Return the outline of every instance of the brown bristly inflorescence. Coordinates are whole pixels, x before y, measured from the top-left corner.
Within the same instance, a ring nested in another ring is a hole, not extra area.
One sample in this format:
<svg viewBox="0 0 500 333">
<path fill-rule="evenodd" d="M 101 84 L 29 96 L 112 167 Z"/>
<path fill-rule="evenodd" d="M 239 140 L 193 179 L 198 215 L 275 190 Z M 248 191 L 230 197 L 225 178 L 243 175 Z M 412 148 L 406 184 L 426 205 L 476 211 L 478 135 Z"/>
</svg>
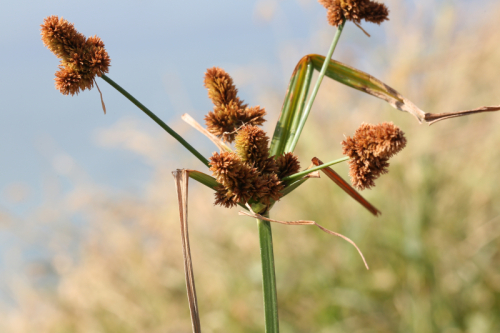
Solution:
<svg viewBox="0 0 500 333">
<path fill-rule="evenodd" d="M 278 175 L 281 179 L 282 178 L 292 175 L 300 171 L 300 165 L 299 163 L 296 155 L 290 152 L 289 153 L 285 153 L 285 154 L 278 157 L 276 161 L 277 162 L 278 170 Z"/>
<path fill-rule="evenodd" d="M 384 4 L 369 0 L 318 0 L 327 10 L 327 18 L 329 23 L 334 26 L 338 26 L 342 23 L 344 19 L 359 24 L 363 20 L 374 23 L 379 24 L 388 19 L 389 10 Z"/>
<path fill-rule="evenodd" d="M 60 59 L 59 71 L 56 72 L 55 85 L 58 90 L 65 95 L 78 93 L 83 90 L 93 88 L 95 77 L 109 72 L 110 59 L 102 41 L 98 36 L 92 36 L 87 38 L 76 30 L 73 24 L 64 19 L 57 16 L 50 16 L 44 19 L 44 23 L 41 26 L 41 34 L 44 45 Z"/>
<path fill-rule="evenodd" d="M 235 140 L 235 145 L 238 155 L 242 161 L 251 165 L 257 169 L 261 173 L 274 173 L 278 171 L 276 160 L 272 157 L 269 156 L 269 147 L 268 149 L 269 139 L 266 133 L 259 127 L 251 125 L 245 125 L 239 130 Z"/>
<path fill-rule="evenodd" d="M 214 111 L 209 113 L 206 117 L 207 127 L 211 133 L 223 138 L 229 142 L 235 142 L 235 152 L 224 151 L 220 153 L 215 152 L 210 159 L 210 169 L 216 179 L 221 185 L 216 190 L 216 197 L 215 204 L 229 208 L 239 204 L 244 204 L 250 202 L 261 203 L 268 206 L 281 198 L 281 191 L 285 186 L 281 179 L 299 171 L 300 165 L 296 156 L 291 152 L 275 158 L 269 155 L 269 138 L 263 129 L 257 127 L 264 122 L 265 111 L 259 107 L 249 108 L 237 97 L 237 90 L 231 78 L 224 70 L 215 67 L 208 70 L 205 76 L 205 86 L 208 90 L 209 98 L 214 102 Z"/>
<path fill-rule="evenodd" d="M 214 105 L 213 111 L 209 112 L 205 118 L 208 131 L 227 142 L 233 142 L 236 136 L 236 133 L 241 126 L 248 125 L 254 125 L 258 126 L 264 124 L 265 109 L 258 106 L 249 108 L 250 107 L 237 97 L 237 90 L 231 77 L 222 69 L 214 67 L 207 70 L 205 74 L 204 84 L 208 91 L 208 95 Z"/>
<path fill-rule="evenodd" d="M 403 132 L 396 126 L 391 123 L 385 123 L 374 125 L 363 123 L 356 131 L 353 137 L 348 137 L 342 142 L 343 150 L 343 154 L 350 157 L 349 163 L 351 180 L 354 186 L 361 190 L 375 186 L 374 180 L 382 174 L 388 173 L 388 160 L 400 151 L 406 146 L 406 139 Z"/>
</svg>

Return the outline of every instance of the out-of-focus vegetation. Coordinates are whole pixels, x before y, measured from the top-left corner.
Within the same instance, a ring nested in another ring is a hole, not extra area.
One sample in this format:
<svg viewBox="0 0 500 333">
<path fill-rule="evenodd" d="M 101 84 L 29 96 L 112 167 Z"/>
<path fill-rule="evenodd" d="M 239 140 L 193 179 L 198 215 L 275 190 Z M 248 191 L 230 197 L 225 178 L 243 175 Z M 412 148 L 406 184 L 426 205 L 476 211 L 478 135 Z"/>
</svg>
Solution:
<svg viewBox="0 0 500 333">
<path fill-rule="evenodd" d="M 376 219 L 326 178 L 311 180 L 280 202 L 273 211 L 275 219 L 311 219 L 352 238 L 364 252 L 372 270 L 367 272 L 352 245 L 307 226 L 273 226 L 281 326 L 283 332 L 346 332 L 483 333 L 500 331 L 500 153 L 500 114 L 485 114 L 445 121 L 432 126 L 418 125 L 412 116 L 396 111 L 378 100 L 325 80 L 297 151 L 304 167 L 314 155 L 325 161 L 340 157 L 342 134 L 351 135 L 361 122 L 393 121 L 407 133 L 408 147 L 391 161 L 390 173 L 381 177 L 374 189 L 363 193 L 383 214 Z M 51 332 L 59 333 L 118 332 L 190 332 L 190 322 L 185 290 L 177 206 L 171 170 L 189 165 L 162 159 L 167 155 L 183 156 L 187 153 L 165 141 L 163 134 L 140 133 L 126 121 L 103 134 L 107 142 L 114 142 L 143 156 L 157 171 L 144 194 L 112 195 L 95 185 L 90 185 L 78 171 L 68 174 L 75 188 L 68 195 L 51 197 L 32 217 L 39 223 L 57 223 L 62 229 L 46 238 L 54 257 L 34 273 L 58 276 L 55 282 L 32 286 L 12 282 L 16 306 L 5 306 L 0 315 L 0 331 L 12 333 Z M 382 26 L 391 45 L 380 45 L 357 34 L 356 47 L 340 44 L 337 59 L 369 72 L 398 90 L 427 112 L 444 112 L 498 104 L 500 51 L 497 17 L 500 5 L 487 5 L 479 13 L 454 7 L 451 2 L 421 2 L 414 4 L 394 0 L 386 2 L 391 9 L 391 22 Z M 203 332 L 263 332 L 263 317 L 258 239 L 254 220 L 237 216 L 237 211 L 213 207 L 212 191 L 191 181 L 190 194 L 190 235 Z M 267 106 L 269 123 L 276 121 L 284 88 L 265 95 L 261 104 Z M 78 247 L 68 242 L 72 227 L 86 233 Z M 83 226 L 69 223 L 75 216 L 84 221 Z M 347 178 L 347 165 L 335 168 Z"/>
</svg>

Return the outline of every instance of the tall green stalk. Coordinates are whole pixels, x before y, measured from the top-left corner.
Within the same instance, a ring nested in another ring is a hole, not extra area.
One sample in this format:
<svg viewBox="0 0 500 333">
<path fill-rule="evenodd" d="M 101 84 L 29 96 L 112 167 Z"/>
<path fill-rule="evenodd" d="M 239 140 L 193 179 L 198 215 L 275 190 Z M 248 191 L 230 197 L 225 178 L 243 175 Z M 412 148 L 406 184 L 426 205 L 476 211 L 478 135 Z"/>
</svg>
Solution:
<svg viewBox="0 0 500 333">
<path fill-rule="evenodd" d="M 260 247 L 262 268 L 263 280 L 264 309 L 265 313 L 265 333 L 279 333 L 278 308 L 274 260 L 272 236 L 271 226 L 270 222 L 258 219 L 257 218 L 257 223 L 259 231 Z M 267 212 L 262 216 L 269 217 L 269 213 Z"/>
<path fill-rule="evenodd" d="M 121 93 L 141 110 L 145 113 L 159 125 L 167 132 L 178 141 L 204 164 L 208 167 L 210 167 L 207 159 L 179 135 L 152 112 L 125 90 L 106 75 L 102 74 L 101 78 Z"/>
<path fill-rule="evenodd" d="M 306 105 L 295 134 L 292 141 L 287 144 L 286 151 L 294 151 L 294 150 L 309 114 L 319 89 L 328 67 L 329 62 L 337 45 L 344 27 L 346 20 L 344 20 L 339 26 L 326 57 L 310 97 Z"/>
</svg>

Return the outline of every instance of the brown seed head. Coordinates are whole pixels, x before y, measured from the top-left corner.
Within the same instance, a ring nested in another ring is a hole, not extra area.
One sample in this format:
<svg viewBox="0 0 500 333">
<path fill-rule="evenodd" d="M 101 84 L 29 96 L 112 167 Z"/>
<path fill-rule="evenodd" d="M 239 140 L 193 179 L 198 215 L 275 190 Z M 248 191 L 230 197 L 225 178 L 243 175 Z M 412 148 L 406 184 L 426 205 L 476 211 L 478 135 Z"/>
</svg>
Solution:
<svg viewBox="0 0 500 333">
<path fill-rule="evenodd" d="M 209 97 L 214 104 L 214 110 L 208 113 L 205 119 L 208 131 L 227 142 L 233 142 L 239 128 L 245 125 L 261 125 L 264 121 L 265 110 L 259 106 L 250 108 L 237 97 L 237 90 L 231 77 L 222 69 L 214 67 L 206 71 L 205 75 L 204 84 L 208 91 Z"/>
<path fill-rule="evenodd" d="M 76 31 L 73 24 L 62 18 L 58 18 L 57 16 L 49 16 L 44 19 L 44 22 L 41 26 L 41 34 L 44 45 L 60 59 L 66 60 L 72 56 L 76 50 L 80 49 L 84 46 L 86 39 L 84 35 Z"/>
<path fill-rule="evenodd" d="M 274 158 L 269 157 L 269 147 L 268 149 L 269 138 L 263 130 L 256 126 L 250 125 L 246 125 L 239 130 L 236 137 L 235 146 L 238 154 L 242 161 L 256 168 L 261 173 L 277 172 L 277 166 Z"/>
<path fill-rule="evenodd" d="M 255 186 L 255 192 L 253 196 L 253 199 L 267 205 L 271 204 L 271 199 L 277 201 L 281 198 L 282 195 L 280 191 L 284 188 L 284 184 L 281 182 L 276 173 L 261 174 L 256 181 Z"/>
<path fill-rule="evenodd" d="M 356 131 L 353 137 L 348 137 L 342 142 L 343 148 L 343 154 L 350 157 L 349 163 L 351 180 L 354 186 L 361 190 L 375 186 L 374 180 L 378 178 L 380 175 L 388 172 L 388 159 L 403 149 L 406 145 L 406 140 L 402 131 L 397 127 L 391 123 L 386 123 L 375 125 L 363 123 Z"/>
<path fill-rule="evenodd" d="M 238 107 L 237 103 L 231 101 L 229 104 L 214 108 L 214 110 L 208 113 L 205 117 L 205 121 L 208 131 L 227 142 L 233 142 L 240 128 L 245 125 L 262 125 L 265 120 L 263 117 L 266 113 L 264 109 L 257 107 L 242 109 Z"/>
<path fill-rule="evenodd" d="M 242 161 L 237 154 L 230 152 L 223 152 L 221 153 L 214 153 L 210 160 L 211 170 L 216 179 L 222 185 L 216 191 L 215 198 L 216 196 L 215 204 L 229 208 L 239 203 L 243 204 L 251 200 L 269 205 L 272 200 L 279 200 L 282 194 L 280 192 L 284 187 L 276 173 L 266 173 L 260 172 L 254 167 Z"/>
<path fill-rule="evenodd" d="M 278 157 L 276 161 L 278 166 L 278 175 L 280 179 L 284 179 L 283 178 L 296 173 L 299 172 L 300 168 L 300 164 L 296 155 L 291 152 L 285 154 Z"/>
<path fill-rule="evenodd" d="M 367 5 L 364 10 L 363 18 L 365 21 L 375 23 L 380 25 L 383 21 L 388 20 L 389 11 L 385 4 L 382 4 L 374 1 L 370 1 Z"/>
<path fill-rule="evenodd" d="M 220 196 L 224 193 L 228 199 L 235 203 L 246 202 L 251 198 L 255 190 L 254 184 L 258 175 L 256 169 L 249 166 L 242 162 L 238 155 L 232 152 L 223 152 L 219 153 L 214 153 L 210 160 L 210 169 L 218 182 L 224 186 L 225 192 L 218 194 L 215 202 L 220 201 Z"/>
<path fill-rule="evenodd" d="M 220 186 L 216 188 L 214 205 L 218 205 L 222 206 L 226 208 L 231 208 L 237 205 L 239 203 L 234 201 L 232 197 L 228 195 L 228 190 L 225 186 Z"/>
<path fill-rule="evenodd" d="M 56 88 L 64 94 L 78 94 L 80 90 L 91 89 L 96 75 L 99 76 L 109 71 L 110 59 L 102 41 L 99 37 L 95 36 L 87 38 L 76 30 L 73 25 L 66 20 L 55 16 L 51 16 L 44 19 L 41 29 L 42 40 L 45 46 L 61 59 L 60 69 L 56 74 Z"/>
<path fill-rule="evenodd" d="M 216 107 L 220 107 L 222 105 L 226 105 L 232 102 L 236 103 L 238 106 L 238 108 L 244 108 L 243 102 L 238 99 L 237 94 L 237 90 L 230 75 L 222 69 L 217 67 L 214 67 L 206 70 L 208 71 L 205 73 L 204 84 L 208 91 L 208 95 L 211 100 Z"/>
<path fill-rule="evenodd" d="M 329 23 L 334 26 L 338 26 L 342 23 L 344 19 L 359 24 L 363 19 L 367 21 L 379 24 L 383 21 L 388 19 L 388 10 L 386 6 L 375 1 L 367 0 L 318 0 L 327 10 L 327 18 Z"/>
<path fill-rule="evenodd" d="M 82 80 L 82 76 L 75 70 L 71 67 L 67 66 L 68 67 L 59 66 L 60 70 L 55 73 L 56 78 L 55 79 L 55 85 L 58 90 L 65 95 L 71 94 L 72 95 L 79 92 L 82 87 L 87 87 L 88 85 L 92 86 L 94 82 L 89 82 L 86 80 Z"/>
</svg>

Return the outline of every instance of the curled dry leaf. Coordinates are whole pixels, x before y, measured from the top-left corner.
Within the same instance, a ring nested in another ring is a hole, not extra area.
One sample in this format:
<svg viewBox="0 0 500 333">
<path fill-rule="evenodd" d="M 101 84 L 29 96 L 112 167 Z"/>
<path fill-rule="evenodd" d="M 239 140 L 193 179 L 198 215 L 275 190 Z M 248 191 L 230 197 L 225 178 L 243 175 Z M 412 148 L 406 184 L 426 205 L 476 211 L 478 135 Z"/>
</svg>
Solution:
<svg viewBox="0 0 500 333">
<path fill-rule="evenodd" d="M 484 106 L 476 109 L 445 113 L 426 113 L 419 108 L 411 101 L 403 96 L 397 91 L 388 85 L 369 74 L 355 68 L 332 59 L 329 63 L 326 74 L 330 78 L 343 84 L 381 99 L 385 101 L 398 110 L 410 113 L 421 123 L 425 122 L 430 125 L 438 121 L 457 117 L 486 112 L 500 111 L 500 106 Z M 307 63 L 311 63 L 315 69 L 319 71 L 324 61 L 325 57 L 317 54 L 312 54 L 304 57 L 300 60 L 298 66 Z"/>
<path fill-rule="evenodd" d="M 314 221 L 307 220 L 287 221 L 283 221 L 271 219 L 255 213 L 251 209 L 251 207 L 247 205 L 247 207 L 251 212 L 238 211 L 240 216 L 247 216 L 271 222 L 288 225 L 314 225 L 326 233 L 342 238 L 351 244 L 356 248 L 362 259 L 366 268 L 369 269 L 369 267 L 361 251 L 358 247 L 352 240 L 345 236 L 339 233 L 334 232 L 318 224 Z"/>
<path fill-rule="evenodd" d="M 426 122 L 430 125 L 439 121 L 457 117 L 459 117 L 478 113 L 489 112 L 500 111 L 500 105 L 498 106 L 484 106 L 476 109 L 460 111 L 456 112 L 444 113 L 438 113 L 434 114 L 430 113 L 426 113 L 424 118 Z"/>
</svg>

